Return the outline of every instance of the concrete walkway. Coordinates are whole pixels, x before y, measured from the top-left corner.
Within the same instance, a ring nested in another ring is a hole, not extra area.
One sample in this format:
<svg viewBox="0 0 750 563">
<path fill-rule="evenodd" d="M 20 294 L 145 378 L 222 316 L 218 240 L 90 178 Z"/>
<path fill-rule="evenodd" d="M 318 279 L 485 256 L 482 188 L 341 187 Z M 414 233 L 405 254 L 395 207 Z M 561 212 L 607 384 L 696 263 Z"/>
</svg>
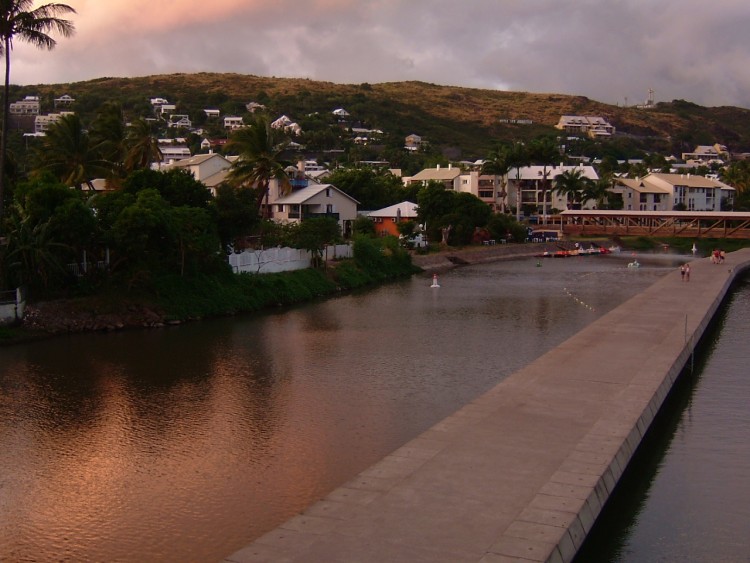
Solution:
<svg viewBox="0 0 750 563">
<path fill-rule="evenodd" d="M 224 560 L 238 563 L 261 562 L 466 562 L 503 563 L 512 561 L 571 562 L 655 415 L 739 271 L 750 267 L 750 248 L 730 254 L 723 265 L 714 265 L 706 258 L 691 262 L 691 281 L 682 281 L 677 270 L 594 323 L 342 486 L 300 514 Z"/>
</svg>

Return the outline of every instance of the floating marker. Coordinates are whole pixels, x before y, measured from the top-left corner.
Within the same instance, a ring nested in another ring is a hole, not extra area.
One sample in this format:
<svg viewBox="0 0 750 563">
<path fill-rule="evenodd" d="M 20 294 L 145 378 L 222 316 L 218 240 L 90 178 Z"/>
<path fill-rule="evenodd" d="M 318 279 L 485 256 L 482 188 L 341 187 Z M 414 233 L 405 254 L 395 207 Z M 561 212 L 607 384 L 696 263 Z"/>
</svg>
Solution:
<svg viewBox="0 0 750 563">
<path fill-rule="evenodd" d="M 433 277 L 432 285 L 429 287 L 434 288 L 439 288 L 440 286 L 438 283 L 438 278 L 437 274 L 434 274 Z"/>
</svg>

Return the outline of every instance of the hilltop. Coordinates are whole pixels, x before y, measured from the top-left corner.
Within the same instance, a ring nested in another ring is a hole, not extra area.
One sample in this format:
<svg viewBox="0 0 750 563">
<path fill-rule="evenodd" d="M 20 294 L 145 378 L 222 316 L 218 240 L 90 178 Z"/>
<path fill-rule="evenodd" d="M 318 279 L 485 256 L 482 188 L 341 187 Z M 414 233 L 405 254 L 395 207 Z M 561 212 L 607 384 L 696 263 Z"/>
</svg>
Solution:
<svg viewBox="0 0 750 563">
<path fill-rule="evenodd" d="M 386 134 L 386 142 L 396 147 L 407 134 L 417 133 L 438 148 L 458 148 L 462 158 L 482 158 L 497 140 L 529 139 L 544 133 L 561 135 L 554 127 L 561 115 L 598 115 L 604 117 L 617 128 L 618 136 L 614 141 L 629 147 L 675 153 L 693 149 L 695 145 L 721 143 L 734 152 L 750 152 L 750 110 L 736 107 L 705 107 L 683 100 L 657 103 L 651 110 L 605 104 L 582 96 L 503 91 L 439 85 L 421 82 L 342 84 L 304 79 L 265 77 L 238 74 L 196 73 L 123 78 L 108 77 L 74 83 L 12 87 L 11 100 L 27 95 L 39 95 L 51 108 L 53 98 L 66 93 L 76 98 L 75 110 L 83 116 L 92 115 L 105 101 L 120 101 L 129 119 L 150 113 L 149 97 L 163 97 L 176 104 L 179 112 L 198 118 L 204 108 L 220 108 L 223 114 L 243 115 L 246 102 L 255 101 L 265 104 L 273 118 L 285 113 L 297 121 L 315 114 L 329 114 L 335 108 L 346 108 L 358 125 L 380 129 Z"/>
</svg>

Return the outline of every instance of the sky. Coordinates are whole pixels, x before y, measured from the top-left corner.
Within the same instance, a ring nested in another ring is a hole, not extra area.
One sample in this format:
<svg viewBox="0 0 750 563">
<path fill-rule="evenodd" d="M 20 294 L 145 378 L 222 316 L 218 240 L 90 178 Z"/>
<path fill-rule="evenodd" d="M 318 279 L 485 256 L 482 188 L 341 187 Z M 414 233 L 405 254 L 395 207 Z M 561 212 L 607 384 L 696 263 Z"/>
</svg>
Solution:
<svg viewBox="0 0 750 563">
<path fill-rule="evenodd" d="M 262 76 L 297 77 L 351 84 L 417 80 L 438 84 L 502 90 L 581 95 L 610 104 L 631 105 L 644 102 L 652 88 L 655 102 L 683 99 L 705 106 L 731 105 L 750 108 L 750 1 L 742 0 L 480 0 L 66 0 L 78 13 L 69 16 L 77 30 L 72 38 L 57 37 L 57 47 L 48 53 L 16 40 L 11 63 L 11 82 L 16 84 L 67 83 L 103 77 L 123 77 L 182 72 L 232 72 Z"/>
</svg>

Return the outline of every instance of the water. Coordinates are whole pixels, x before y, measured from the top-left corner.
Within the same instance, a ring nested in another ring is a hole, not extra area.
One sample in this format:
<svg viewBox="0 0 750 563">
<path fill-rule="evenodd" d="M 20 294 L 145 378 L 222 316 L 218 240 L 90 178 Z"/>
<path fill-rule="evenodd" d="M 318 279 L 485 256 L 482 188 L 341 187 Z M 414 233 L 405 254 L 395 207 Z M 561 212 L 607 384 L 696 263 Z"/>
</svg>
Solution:
<svg viewBox="0 0 750 563">
<path fill-rule="evenodd" d="M 636 271 L 626 268 L 629 256 L 554 259 L 524 259 L 459 269 L 441 276 L 439 289 L 430 289 L 430 276 L 421 276 L 372 291 L 264 315 L 208 321 L 166 329 L 76 336 L 0 349 L 0 561 L 218 561 L 295 514 L 659 278 L 680 261 L 672 257 L 638 258 L 644 266 Z"/>
<path fill-rule="evenodd" d="M 750 277 L 746 277 L 737 286 L 711 333 L 707 335 L 693 373 L 686 373 L 668 401 L 578 557 L 575 563 L 602 562 L 641 563 L 671 561 L 702 562 L 750 562 L 750 421 L 750 381 L 747 367 L 750 363 L 750 348 L 746 345 L 750 338 Z"/>
</svg>

